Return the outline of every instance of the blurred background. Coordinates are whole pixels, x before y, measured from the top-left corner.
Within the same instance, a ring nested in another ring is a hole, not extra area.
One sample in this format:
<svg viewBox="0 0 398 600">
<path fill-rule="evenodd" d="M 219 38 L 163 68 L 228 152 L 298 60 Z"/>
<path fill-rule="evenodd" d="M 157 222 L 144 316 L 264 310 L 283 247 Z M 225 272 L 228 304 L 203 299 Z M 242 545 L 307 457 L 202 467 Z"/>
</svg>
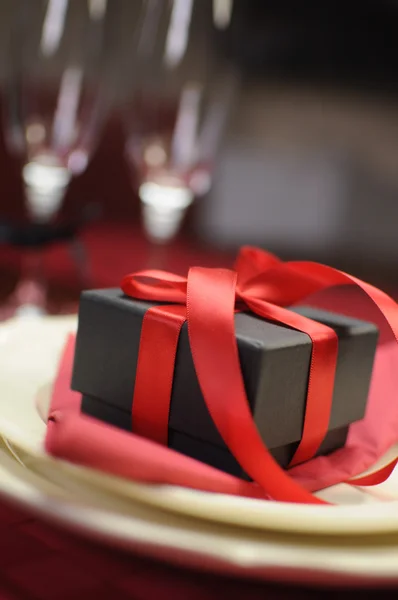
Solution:
<svg viewBox="0 0 398 600">
<path fill-rule="evenodd" d="M 3 0 L 0 4 L 0 72 L 2 124 L 0 138 L 0 297 L 4 317 L 15 312 L 63 312 L 74 307 L 81 288 L 117 285 L 126 271 L 153 266 L 183 272 L 192 264 L 229 266 L 239 245 L 256 244 L 289 259 L 311 259 L 334 265 L 397 293 L 398 151 L 398 40 L 395 27 L 398 5 L 394 0 L 335 2 L 252 0 Z"/>
</svg>

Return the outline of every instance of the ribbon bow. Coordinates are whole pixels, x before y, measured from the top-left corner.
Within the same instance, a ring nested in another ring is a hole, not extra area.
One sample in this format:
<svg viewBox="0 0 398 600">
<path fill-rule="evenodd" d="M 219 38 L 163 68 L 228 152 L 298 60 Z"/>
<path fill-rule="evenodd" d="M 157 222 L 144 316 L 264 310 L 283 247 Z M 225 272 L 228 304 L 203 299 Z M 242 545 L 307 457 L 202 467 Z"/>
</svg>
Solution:
<svg viewBox="0 0 398 600">
<path fill-rule="evenodd" d="M 245 308 L 265 319 L 289 326 L 310 336 L 313 344 L 302 438 L 290 465 L 306 461 L 315 455 L 327 432 L 331 408 L 338 346 L 336 332 L 324 325 L 290 311 L 286 307 L 302 301 L 313 293 L 340 285 L 356 285 L 364 291 L 383 315 L 398 342 L 398 308 L 393 299 L 378 289 L 348 274 L 318 263 L 306 262 L 283 262 L 273 255 L 255 248 L 243 247 L 239 253 L 234 270 L 194 267 L 190 269 L 187 278 L 163 271 L 153 270 L 141 271 L 125 276 L 120 286 L 125 294 L 137 299 L 170 303 L 152 307 L 146 312 L 142 327 L 132 412 L 133 432 L 167 445 L 168 421 L 176 351 L 181 327 L 187 320 L 191 351 L 196 373 L 207 408 L 224 441 L 241 466 L 270 497 L 277 500 L 311 503 L 324 503 L 299 486 L 275 461 L 263 443 L 252 417 L 241 372 L 234 328 L 234 312 Z"/>
</svg>

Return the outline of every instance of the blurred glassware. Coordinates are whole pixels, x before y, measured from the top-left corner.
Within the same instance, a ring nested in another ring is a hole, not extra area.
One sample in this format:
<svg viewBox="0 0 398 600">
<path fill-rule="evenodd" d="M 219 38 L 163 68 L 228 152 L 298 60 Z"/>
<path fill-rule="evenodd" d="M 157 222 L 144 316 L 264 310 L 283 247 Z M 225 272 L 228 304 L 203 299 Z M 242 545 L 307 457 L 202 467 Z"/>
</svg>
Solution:
<svg viewBox="0 0 398 600">
<path fill-rule="evenodd" d="M 97 141 L 110 97 L 103 80 L 106 44 L 107 0 L 13 0 L 10 10 L 11 14 L 9 53 L 4 94 L 4 127 L 6 141 L 10 151 L 23 161 L 22 174 L 28 215 L 33 223 L 49 223 L 57 215 L 71 179 L 84 171 Z M 22 304 L 20 312 L 42 312 L 45 304 L 45 289 L 40 264 L 40 250 L 27 257 L 23 266 L 23 277 L 16 292 L 17 302 Z"/>
<path fill-rule="evenodd" d="M 232 101 L 236 93 L 239 78 L 237 72 L 220 49 L 222 45 L 223 30 L 228 27 L 233 6 L 232 0 L 143 0 L 138 7 L 137 24 L 129 51 L 130 64 L 126 67 L 131 73 L 131 86 L 122 112 L 126 134 L 126 157 L 138 178 L 144 228 L 150 240 L 158 244 L 169 242 L 178 231 L 187 210 L 194 198 L 204 195 L 210 188 L 213 165 Z"/>
</svg>

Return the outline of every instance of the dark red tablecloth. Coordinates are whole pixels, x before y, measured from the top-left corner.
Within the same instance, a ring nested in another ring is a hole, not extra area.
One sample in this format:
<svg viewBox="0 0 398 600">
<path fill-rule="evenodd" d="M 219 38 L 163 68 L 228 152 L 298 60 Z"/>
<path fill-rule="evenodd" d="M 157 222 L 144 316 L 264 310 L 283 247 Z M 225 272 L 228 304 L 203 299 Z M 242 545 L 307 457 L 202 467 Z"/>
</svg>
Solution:
<svg viewBox="0 0 398 600">
<path fill-rule="evenodd" d="M 213 266 L 232 266 L 234 258 L 233 253 L 217 251 L 194 242 L 183 236 L 169 245 L 156 247 L 148 242 L 143 235 L 138 223 L 128 222 L 97 222 L 86 227 L 79 236 L 86 248 L 89 268 L 91 275 L 91 284 L 97 286 L 105 286 L 118 285 L 122 277 L 128 272 L 145 268 L 160 268 L 185 274 L 191 265 Z M 54 243 L 42 252 L 46 274 L 53 285 L 75 287 L 79 284 L 77 271 L 72 259 L 72 245 L 63 243 Z M 0 269 L 11 272 L 19 269 L 21 261 L 21 250 L 5 245 L 0 245 Z M 3 283 L 0 279 L 0 288 Z"/>
<path fill-rule="evenodd" d="M 116 600 L 167 600 L 219 600 L 223 598 L 231 600 L 281 600 L 309 598 L 329 600 L 348 600 L 362 595 L 360 590 L 322 590 L 318 588 L 289 587 L 272 583 L 259 583 L 222 577 L 175 568 L 116 550 L 93 544 L 57 529 L 0 502 L 0 600 L 67 600 L 74 599 L 101 600 L 105 599 Z M 371 599 L 393 597 L 397 593 L 392 590 L 368 590 L 365 597 Z"/>
</svg>

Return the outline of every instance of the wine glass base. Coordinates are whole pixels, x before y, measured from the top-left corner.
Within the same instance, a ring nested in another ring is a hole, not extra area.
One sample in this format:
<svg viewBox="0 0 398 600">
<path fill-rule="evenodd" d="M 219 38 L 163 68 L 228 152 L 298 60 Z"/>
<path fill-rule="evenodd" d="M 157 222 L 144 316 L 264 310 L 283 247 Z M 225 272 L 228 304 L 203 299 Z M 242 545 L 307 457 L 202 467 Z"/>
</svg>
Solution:
<svg viewBox="0 0 398 600">
<path fill-rule="evenodd" d="M 1 305 L 0 316 L 1 321 L 11 318 L 39 318 L 47 315 L 46 304 L 46 293 L 44 288 L 37 282 L 29 280 L 23 280 L 18 283 L 16 288 L 6 303 Z"/>
<path fill-rule="evenodd" d="M 16 318 L 25 318 L 29 319 L 34 318 L 41 318 L 47 315 L 45 309 L 31 305 L 17 306 L 13 298 L 9 298 L 11 299 L 6 303 L 1 305 L 0 312 L 0 322 Z"/>
<path fill-rule="evenodd" d="M 15 309 L 15 317 L 22 318 L 33 318 L 42 317 L 46 315 L 47 313 L 45 309 L 41 307 L 30 304 L 26 304 Z"/>
<path fill-rule="evenodd" d="M 186 213 L 187 209 L 193 201 L 193 194 L 189 188 L 180 186 L 163 185 L 158 183 L 148 181 L 140 186 L 139 191 L 139 195 L 142 202 L 142 214 L 145 233 L 151 242 L 157 244 L 167 244 L 175 237 L 179 230 Z"/>
</svg>

